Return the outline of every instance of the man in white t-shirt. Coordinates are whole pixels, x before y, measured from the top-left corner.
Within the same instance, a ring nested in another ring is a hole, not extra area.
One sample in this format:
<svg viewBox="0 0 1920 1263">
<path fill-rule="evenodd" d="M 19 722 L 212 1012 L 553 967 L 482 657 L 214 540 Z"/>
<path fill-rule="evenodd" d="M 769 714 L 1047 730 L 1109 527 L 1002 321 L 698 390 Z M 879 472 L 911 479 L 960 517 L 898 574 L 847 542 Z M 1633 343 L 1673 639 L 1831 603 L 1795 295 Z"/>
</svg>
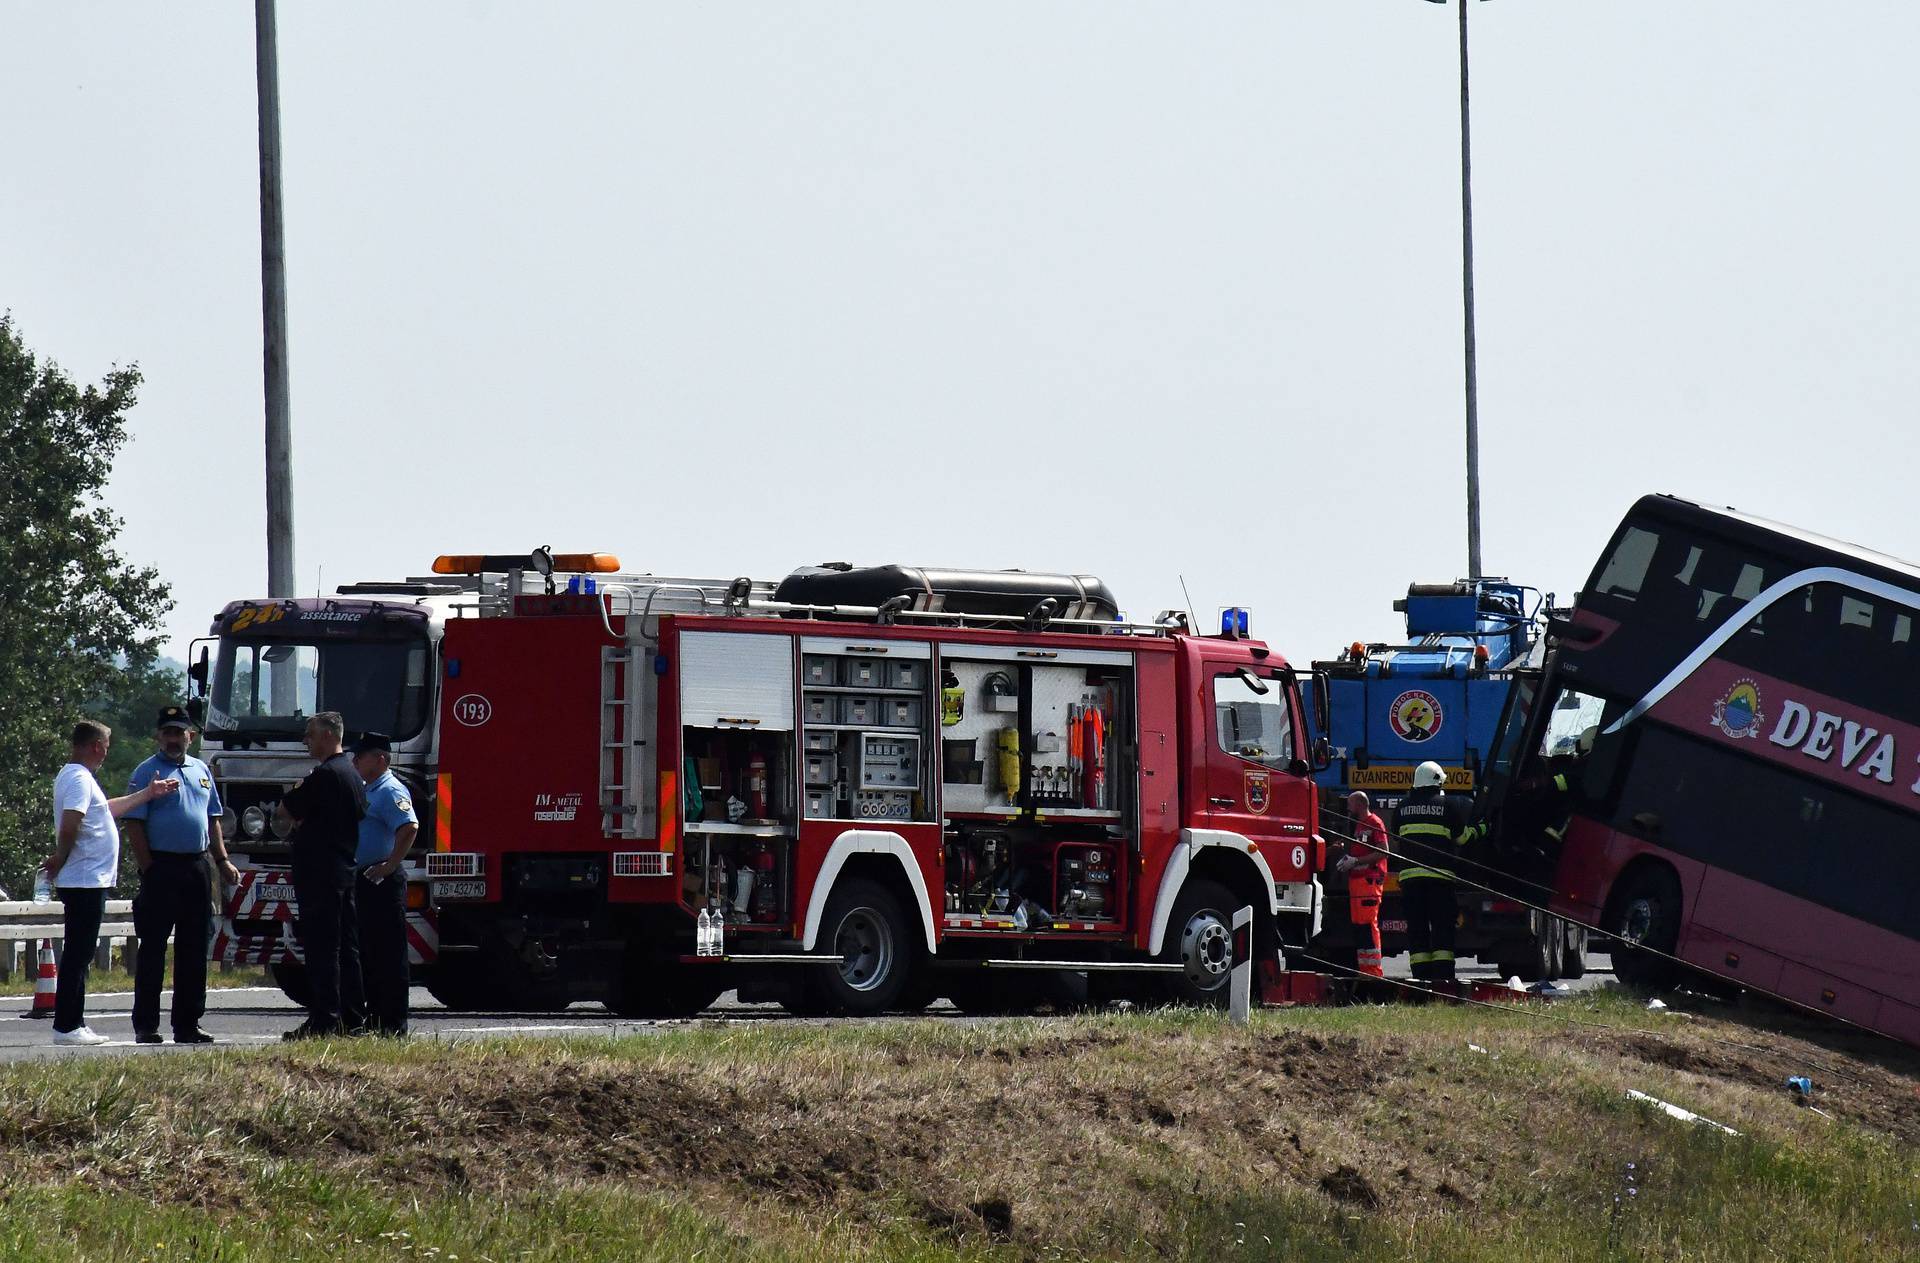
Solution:
<svg viewBox="0 0 1920 1263">
<path fill-rule="evenodd" d="M 59 964 L 53 1042 L 60 1045 L 95 1045 L 108 1042 L 107 1037 L 91 1031 L 83 1022 L 87 974 L 95 951 L 107 893 L 118 880 L 119 836 L 115 818 L 152 799 L 178 792 L 177 779 L 154 780 L 141 790 L 109 800 L 94 776 L 107 757 L 111 735 L 106 725 L 83 719 L 73 729 L 71 758 L 56 777 L 53 792 L 56 847 L 43 865 L 64 904 L 64 952 Z"/>
</svg>

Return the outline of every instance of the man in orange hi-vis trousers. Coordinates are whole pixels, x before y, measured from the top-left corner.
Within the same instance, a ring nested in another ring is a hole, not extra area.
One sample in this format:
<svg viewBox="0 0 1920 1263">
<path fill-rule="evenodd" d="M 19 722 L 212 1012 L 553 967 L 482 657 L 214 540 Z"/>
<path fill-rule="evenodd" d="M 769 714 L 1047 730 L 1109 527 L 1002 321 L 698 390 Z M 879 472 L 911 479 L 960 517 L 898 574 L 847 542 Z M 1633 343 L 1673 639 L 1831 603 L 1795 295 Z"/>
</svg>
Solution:
<svg viewBox="0 0 1920 1263">
<path fill-rule="evenodd" d="M 1356 926 L 1356 954 L 1358 972 L 1373 977 L 1384 977 L 1379 920 L 1381 902 L 1388 869 L 1385 825 L 1379 816 L 1371 811 L 1368 795 L 1356 790 L 1347 799 L 1348 812 L 1353 822 L 1353 837 L 1336 867 L 1347 874 L 1351 922 Z"/>
</svg>

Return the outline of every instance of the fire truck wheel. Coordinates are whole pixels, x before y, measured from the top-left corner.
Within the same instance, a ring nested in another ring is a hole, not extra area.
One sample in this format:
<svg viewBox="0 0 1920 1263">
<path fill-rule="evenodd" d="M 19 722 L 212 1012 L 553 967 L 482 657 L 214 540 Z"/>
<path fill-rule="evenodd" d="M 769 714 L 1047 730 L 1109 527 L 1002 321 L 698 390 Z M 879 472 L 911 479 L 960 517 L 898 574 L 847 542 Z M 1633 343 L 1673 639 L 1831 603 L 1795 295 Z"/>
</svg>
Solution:
<svg viewBox="0 0 1920 1263">
<path fill-rule="evenodd" d="M 294 1005 L 306 1008 L 311 1004 L 311 992 L 307 972 L 303 963 L 295 961 L 284 961 L 271 964 L 269 971 L 274 982 Z"/>
<path fill-rule="evenodd" d="M 923 955 L 910 935 L 910 924 L 899 901 L 887 888 L 868 880 L 855 878 L 838 882 L 828 902 L 818 942 L 822 950 L 843 957 L 838 969 L 808 970 L 807 991 L 828 1011 L 857 1015 L 875 1014 L 898 1006 Z"/>
<path fill-rule="evenodd" d="M 1676 876 L 1663 867 L 1646 867 L 1630 875 L 1609 901 L 1609 916 L 1603 925 L 1622 941 L 1614 941 L 1612 956 L 1616 978 L 1626 986 L 1657 989 L 1671 985 L 1678 973 L 1674 962 L 1670 958 L 1677 944 L 1682 895 Z M 1640 951 L 1635 945 L 1643 945 L 1651 951 Z"/>
<path fill-rule="evenodd" d="M 1217 883 L 1202 879 L 1186 882 L 1174 904 L 1160 958 L 1163 962 L 1182 964 L 1182 972 L 1162 974 L 1168 996 L 1177 1003 L 1224 1008 L 1227 1002 L 1232 964 L 1232 909 L 1238 906 L 1232 893 Z"/>
</svg>

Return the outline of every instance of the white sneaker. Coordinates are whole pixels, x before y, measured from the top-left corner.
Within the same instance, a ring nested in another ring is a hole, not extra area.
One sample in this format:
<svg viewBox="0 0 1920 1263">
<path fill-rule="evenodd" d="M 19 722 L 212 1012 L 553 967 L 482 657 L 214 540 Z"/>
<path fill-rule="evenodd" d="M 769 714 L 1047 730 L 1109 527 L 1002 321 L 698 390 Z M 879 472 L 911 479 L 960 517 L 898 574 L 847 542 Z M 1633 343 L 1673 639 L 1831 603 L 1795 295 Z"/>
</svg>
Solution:
<svg viewBox="0 0 1920 1263">
<path fill-rule="evenodd" d="M 70 1046 L 95 1046 L 111 1042 L 109 1037 L 95 1032 L 85 1025 L 70 1031 L 53 1031 L 52 1041 L 55 1045 Z"/>
</svg>

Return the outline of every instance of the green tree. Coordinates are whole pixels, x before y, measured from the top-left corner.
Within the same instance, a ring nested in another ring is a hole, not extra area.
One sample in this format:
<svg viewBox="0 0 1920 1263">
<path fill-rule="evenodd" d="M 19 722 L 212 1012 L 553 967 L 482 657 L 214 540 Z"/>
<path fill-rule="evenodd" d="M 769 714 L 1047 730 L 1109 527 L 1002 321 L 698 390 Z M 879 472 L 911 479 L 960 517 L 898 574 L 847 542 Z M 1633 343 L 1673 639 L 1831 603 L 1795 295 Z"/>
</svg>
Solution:
<svg viewBox="0 0 1920 1263">
<path fill-rule="evenodd" d="M 124 793 L 133 770 L 157 750 L 154 721 L 163 706 L 182 703 L 186 696 L 184 675 L 173 665 L 164 661 L 137 667 L 130 664 L 117 676 L 110 692 L 87 703 L 82 712 L 111 726 L 114 735 L 109 757 L 97 776 L 110 796 Z"/>
<path fill-rule="evenodd" d="M 113 368 L 98 385 L 78 386 L 54 363 L 38 361 L 19 337 L 11 315 L 0 316 L 0 700 L 0 882 L 16 895 L 30 883 L 32 870 L 51 848 L 51 779 L 66 758 L 71 727 L 93 701 L 117 698 L 152 671 L 159 641 L 158 622 L 172 605 L 168 587 L 153 569 L 130 565 L 115 548 L 122 522 L 102 500 L 114 459 L 127 438 L 126 413 L 133 407 L 140 376 L 135 367 Z M 116 742 L 146 743 L 144 731 L 116 731 Z"/>
</svg>

